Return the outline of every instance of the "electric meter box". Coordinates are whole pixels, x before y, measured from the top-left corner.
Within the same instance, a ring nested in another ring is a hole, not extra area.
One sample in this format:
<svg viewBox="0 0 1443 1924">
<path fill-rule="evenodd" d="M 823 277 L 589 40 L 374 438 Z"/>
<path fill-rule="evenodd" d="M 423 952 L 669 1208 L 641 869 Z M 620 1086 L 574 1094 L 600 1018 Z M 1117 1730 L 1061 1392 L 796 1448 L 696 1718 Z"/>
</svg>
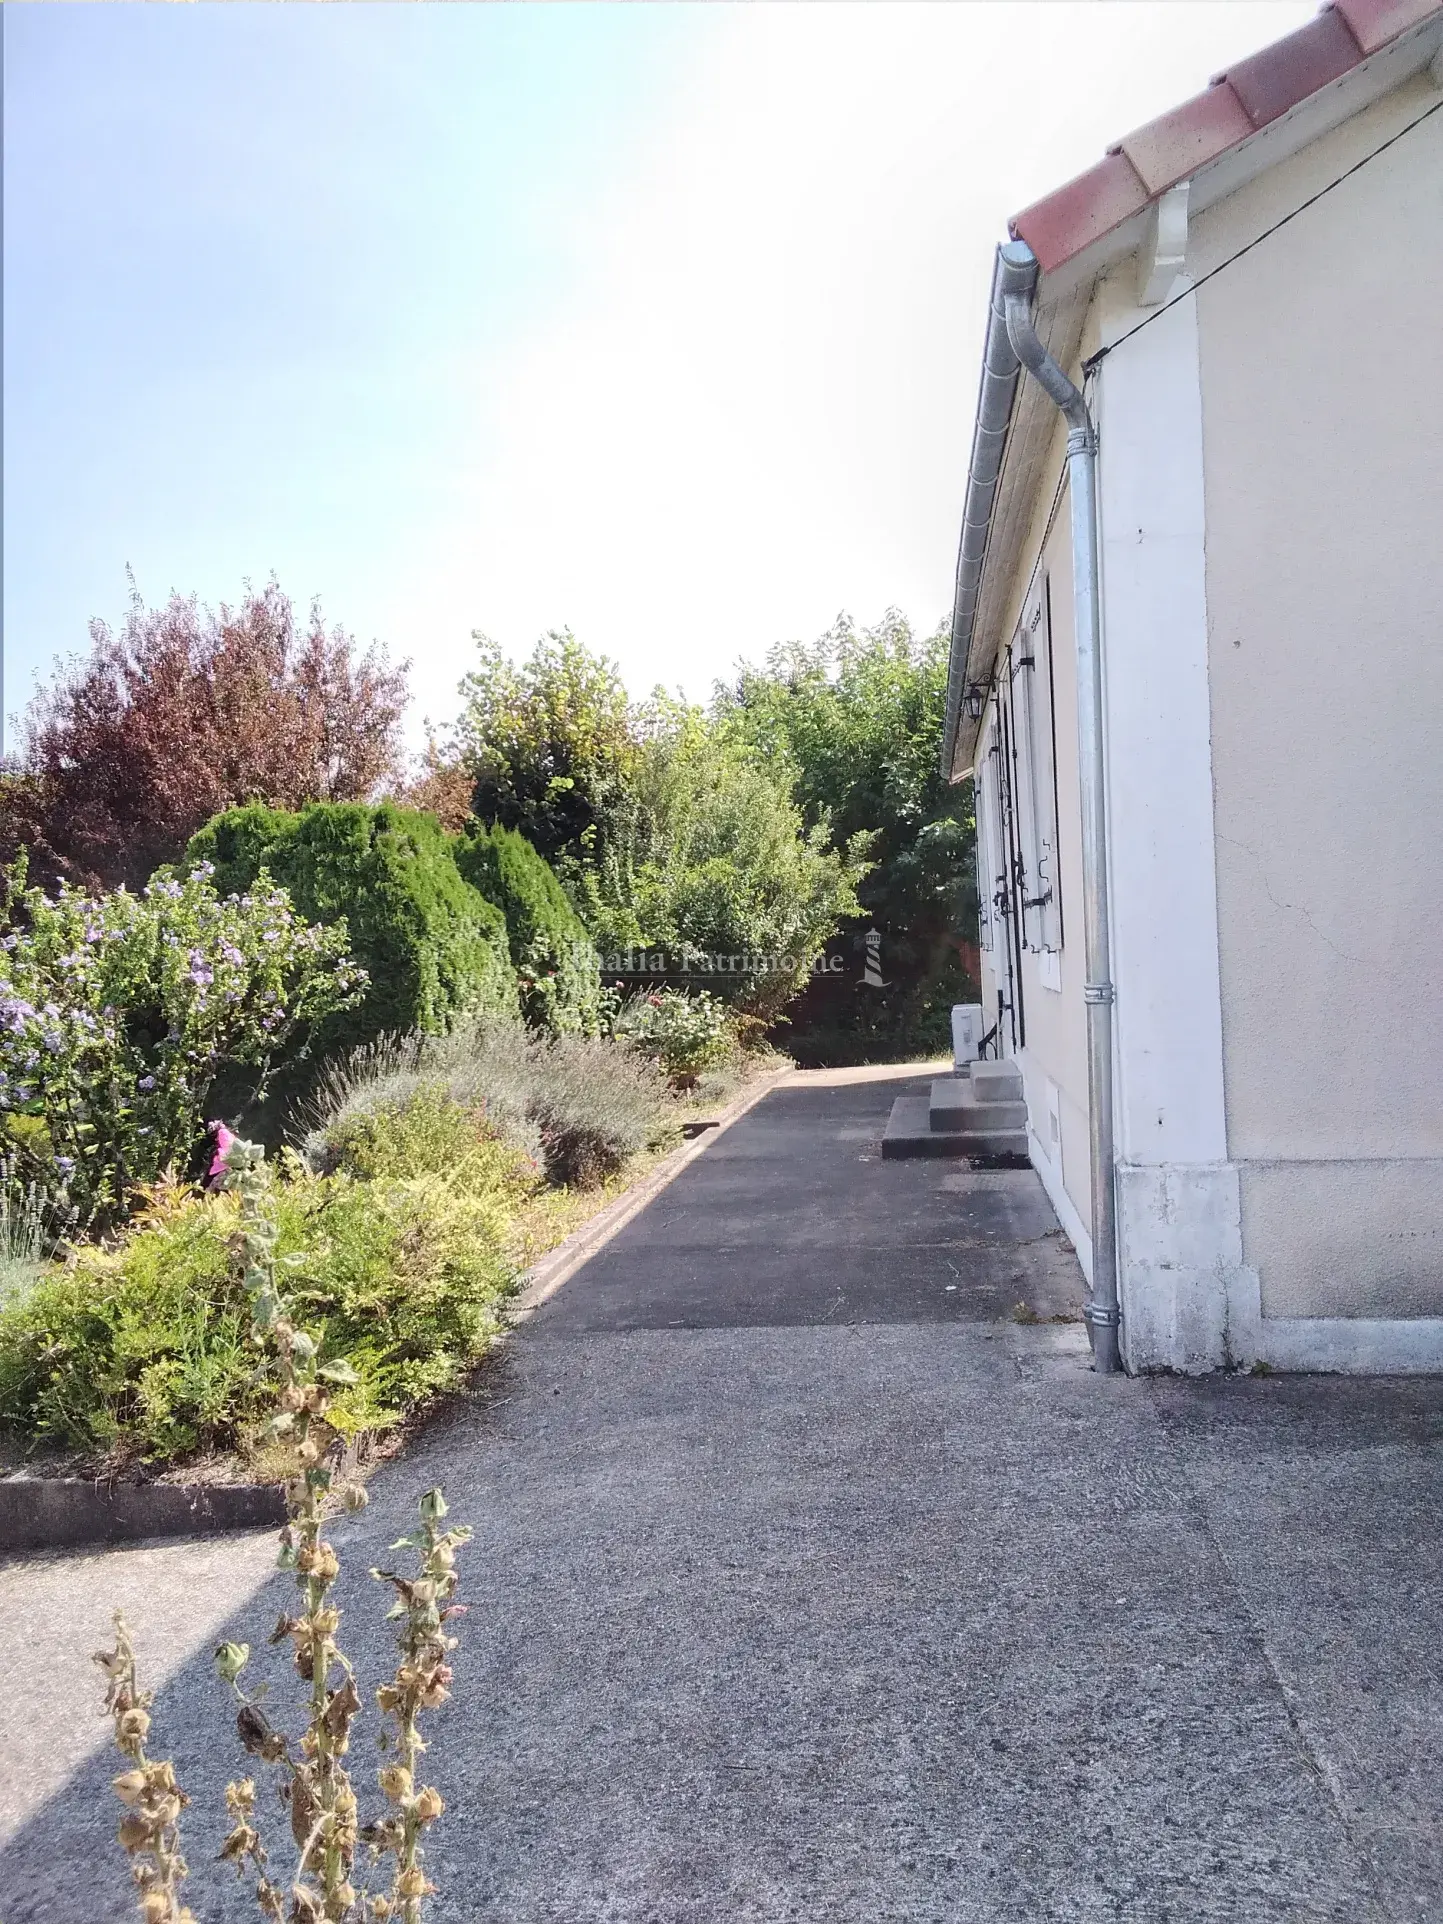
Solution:
<svg viewBox="0 0 1443 1924">
<path fill-rule="evenodd" d="M 980 1004 L 953 1005 L 951 1012 L 951 1026 L 955 1069 L 960 1071 L 978 1058 L 982 1033 L 982 1008 Z"/>
</svg>

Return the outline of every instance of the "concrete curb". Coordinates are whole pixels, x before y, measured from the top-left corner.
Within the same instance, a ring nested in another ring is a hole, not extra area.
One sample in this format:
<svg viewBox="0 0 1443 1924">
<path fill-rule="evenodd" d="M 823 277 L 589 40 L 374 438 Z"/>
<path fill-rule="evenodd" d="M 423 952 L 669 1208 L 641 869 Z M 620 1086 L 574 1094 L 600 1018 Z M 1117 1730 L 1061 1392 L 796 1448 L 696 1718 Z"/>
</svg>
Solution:
<svg viewBox="0 0 1443 1924">
<path fill-rule="evenodd" d="M 666 1157 L 640 1184 L 624 1193 L 526 1271 L 508 1312 L 511 1324 L 523 1322 L 548 1300 L 594 1254 L 609 1241 L 736 1121 L 796 1071 L 788 1067 L 760 1079 L 732 1102 L 711 1125 Z"/>
<path fill-rule="evenodd" d="M 81 1478 L 16 1477 L 0 1479 L 0 1555 L 279 1526 L 287 1517 L 283 1485 L 210 1485 L 102 1483 Z"/>
</svg>

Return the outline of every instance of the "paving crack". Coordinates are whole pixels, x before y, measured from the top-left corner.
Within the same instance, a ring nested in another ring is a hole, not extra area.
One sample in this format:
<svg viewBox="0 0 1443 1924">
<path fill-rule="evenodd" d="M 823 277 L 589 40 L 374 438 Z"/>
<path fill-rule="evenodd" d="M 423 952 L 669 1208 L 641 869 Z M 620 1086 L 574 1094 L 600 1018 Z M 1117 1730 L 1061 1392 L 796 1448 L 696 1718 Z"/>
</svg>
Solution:
<svg viewBox="0 0 1443 1924">
<path fill-rule="evenodd" d="M 1246 1631 L 1247 1638 L 1273 1688 L 1302 1763 L 1324 1793 L 1369 1890 L 1370 1918 L 1377 1924 L 1402 1924 L 1398 1913 L 1388 1906 L 1380 1893 L 1371 1852 L 1360 1839 L 1345 1804 L 1338 1774 L 1330 1759 L 1308 1730 L 1299 1695 L 1285 1678 L 1262 1623 L 1248 1599 L 1235 1566 L 1217 1534 L 1203 1494 L 1191 1472 L 1181 1433 L 1159 1402 L 1157 1387 L 1149 1380 L 1148 1388 L 1153 1417 L 1163 1438 L 1171 1446 L 1178 1473 L 1184 1509 L 1191 1515 L 1224 1577 Z"/>
</svg>

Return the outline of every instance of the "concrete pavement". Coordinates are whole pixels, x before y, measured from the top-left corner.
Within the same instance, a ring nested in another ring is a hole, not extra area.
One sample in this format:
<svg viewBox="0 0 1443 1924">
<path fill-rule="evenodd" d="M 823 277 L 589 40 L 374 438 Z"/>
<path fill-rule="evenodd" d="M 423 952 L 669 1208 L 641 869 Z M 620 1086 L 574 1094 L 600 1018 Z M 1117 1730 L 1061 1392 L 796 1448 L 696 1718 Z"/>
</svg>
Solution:
<svg viewBox="0 0 1443 1924">
<path fill-rule="evenodd" d="M 372 1509 L 339 1529 L 349 1569 L 362 1572 L 403 1525 L 414 1493 L 436 1480 L 475 1526 L 454 1702 L 434 1720 L 431 1765 L 450 1806 L 436 1833 L 437 1924 L 771 1924 L 776 1921 L 1273 1920 L 1443 1924 L 1443 1597 L 1439 1521 L 1443 1385 L 1427 1380 L 1252 1379 L 1136 1382 L 1094 1376 L 1078 1323 L 1005 1321 L 1018 1299 L 1048 1318 L 1075 1312 L 1081 1283 L 1031 1174 L 880 1163 L 876 1146 L 899 1079 L 797 1078 L 740 1121 L 526 1324 L 478 1396 L 377 1481 Z M 238 1765 L 204 1651 L 223 1634 L 260 1643 L 288 1588 L 263 1574 L 265 1543 L 245 1539 L 30 1561 L 0 1571 L 3 1924 L 105 1924 L 128 1915 L 113 1822 L 86 1653 L 103 1639 L 112 1593 L 183 1651 L 155 1706 L 196 1804 L 189 1844 L 208 1924 L 249 1916 L 240 1890 L 213 1879 L 220 1786 Z M 365 1576 L 349 1580 L 345 1639 L 374 1675 L 386 1645 Z"/>
</svg>

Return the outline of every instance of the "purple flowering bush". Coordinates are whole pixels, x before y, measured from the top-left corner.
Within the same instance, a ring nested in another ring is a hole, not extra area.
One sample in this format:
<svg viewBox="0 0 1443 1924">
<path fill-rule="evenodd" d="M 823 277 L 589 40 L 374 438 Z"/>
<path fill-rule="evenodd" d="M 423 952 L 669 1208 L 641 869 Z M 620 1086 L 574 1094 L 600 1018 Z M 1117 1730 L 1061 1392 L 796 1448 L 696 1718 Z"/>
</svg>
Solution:
<svg viewBox="0 0 1443 1924">
<path fill-rule="evenodd" d="M 245 895 L 218 896 L 205 862 L 182 874 L 161 871 L 139 895 L 122 889 L 97 897 L 67 885 L 55 896 L 27 886 L 23 858 L 8 869 L 0 952 L 0 1132 L 22 1178 L 43 1183 L 80 1229 L 104 1230 L 123 1218 L 140 1190 L 189 1157 L 203 1130 L 207 1094 L 221 1069 L 240 1068 L 262 1086 L 273 1059 L 300 1046 L 309 1027 L 362 994 L 366 974 L 348 960 L 345 923 L 324 929 L 307 925 L 264 873 Z"/>
</svg>

